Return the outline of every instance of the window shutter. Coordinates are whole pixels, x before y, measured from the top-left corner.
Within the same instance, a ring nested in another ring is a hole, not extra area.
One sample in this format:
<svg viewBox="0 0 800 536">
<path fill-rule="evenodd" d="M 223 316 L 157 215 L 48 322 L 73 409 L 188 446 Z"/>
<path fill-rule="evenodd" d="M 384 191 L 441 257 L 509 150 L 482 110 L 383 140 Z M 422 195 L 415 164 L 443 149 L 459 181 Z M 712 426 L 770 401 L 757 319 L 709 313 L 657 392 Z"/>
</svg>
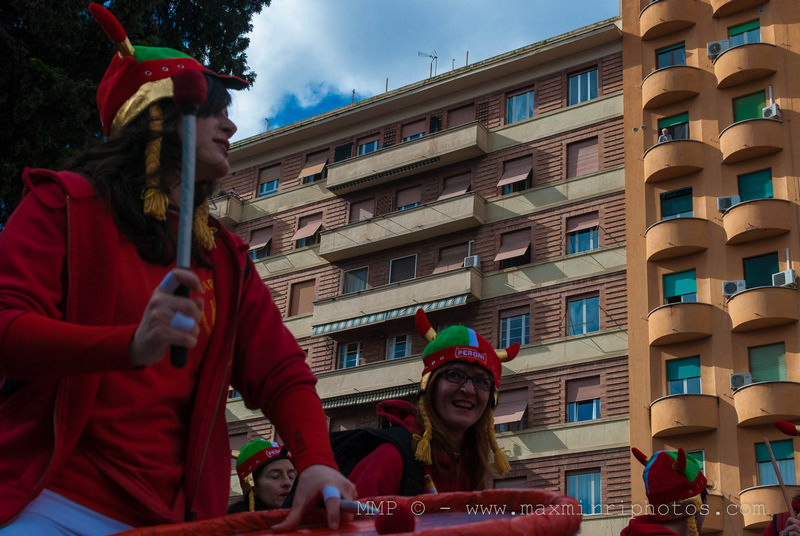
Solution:
<svg viewBox="0 0 800 536">
<path fill-rule="evenodd" d="M 700 359 L 698 355 L 697 357 L 670 360 L 666 362 L 667 373 L 667 377 L 669 381 L 700 377 Z"/>
<path fill-rule="evenodd" d="M 756 347 L 752 347 L 748 349 L 750 369 L 753 376 L 753 381 L 783 381 L 787 380 L 785 349 L 784 342 L 774 344 Z"/>
<path fill-rule="evenodd" d="M 415 136 L 419 134 L 425 134 L 425 119 L 421 119 L 419 120 L 402 126 L 401 140 L 411 136 Z"/>
<path fill-rule="evenodd" d="M 569 233 L 591 228 L 597 227 L 599 219 L 597 211 L 567 218 L 567 233 Z"/>
<path fill-rule="evenodd" d="M 498 187 L 500 187 L 521 181 L 526 180 L 530 174 L 532 169 L 532 159 L 530 155 L 525 157 L 504 162 L 504 169 L 503 174 L 497 184 Z"/>
<path fill-rule="evenodd" d="M 291 288 L 291 299 L 289 316 L 293 316 L 313 312 L 313 304 L 315 285 L 315 280 L 302 282 L 293 284 Z"/>
<path fill-rule="evenodd" d="M 771 169 L 768 169 L 738 176 L 738 190 L 741 201 L 769 198 L 773 198 L 773 190 Z"/>
<path fill-rule="evenodd" d="M 466 106 L 461 107 L 448 111 L 447 116 L 447 120 L 448 128 L 453 128 L 471 122 L 475 120 L 475 112 L 474 105 L 471 104 Z"/>
<path fill-rule="evenodd" d="M 577 177 L 599 170 L 598 145 L 598 137 L 588 139 L 572 143 L 567 146 L 568 159 L 567 172 L 567 178 Z"/>
<path fill-rule="evenodd" d="M 460 195 L 467 192 L 471 183 L 471 177 L 469 172 L 463 174 L 451 177 L 445 178 L 442 191 L 438 199 L 444 199 Z"/>
<path fill-rule="evenodd" d="M 280 176 L 280 163 L 272 166 L 266 167 L 259 170 L 259 179 L 258 183 L 262 184 L 276 180 L 278 180 Z"/>
<path fill-rule="evenodd" d="M 696 281 L 696 269 L 678 273 L 664 275 L 663 280 L 665 297 L 682 296 L 680 295 L 695 293 L 697 292 Z"/>
<path fill-rule="evenodd" d="M 397 208 L 410 205 L 421 202 L 421 186 L 415 186 L 417 187 L 408 188 L 397 192 L 397 199 L 396 204 Z"/>
<path fill-rule="evenodd" d="M 339 162 L 351 158 L 352 156 L 353 142 L 349 143 L 338 146 L 334 149 L 334 162 Z"/>
<path fill-rule="evenodd" d="M 317 214 L 306 217 L 300 219 L 297 232 L 291 238 L 292 241 L 298 240 L 312 236 L 318 231 L 322 224 L 322 213 Z"/>
<path fill-rule="evenodd" d="M 658 123 L 658 130 L 660 134 L 661 128 L 668 128 L 676 125 L 681 124 L 688 122 L 688 112 L 679 115 L 659 120 Z"/>
<path fill-rule="evenodd" d="M 524 388 L 500 392 L 498 396 L 498 404 L 494 411 L 494 425 L 520 421 L 523 416 L 528 404 L 528 388 Z"/>
<path fill-rule="evenodd" d="M 322 172 L 323 169 L 327 163 L 329 150 L 326 150 L 311 154 L 307 156 L 306 161 L 298 176 L 300 178 L 315 175 Z"/>
<path fill-rule="evenodd" d="M 566 381 L 567 387 L 567 395 L 566 402 L 570 403 L 601 398 L 600 376 L 594 376 L 590 377 Z"/>
<path fill-rule="evenodd" d="M 271 241 L 273 230 L 272 226 L 264 229 L 259 229 L 252 231 L 250 241 L 250 249 L 257 249 L 263 247 Z"/>
<path fill-rule="evenodd" d="M 350 211 L 350 217 L 349 222 L 352 223 L 361 221 L 374 217 L 374 206 L 375 202 L 373 198 L 364 200 L 351 204 Z"/>
</svg>

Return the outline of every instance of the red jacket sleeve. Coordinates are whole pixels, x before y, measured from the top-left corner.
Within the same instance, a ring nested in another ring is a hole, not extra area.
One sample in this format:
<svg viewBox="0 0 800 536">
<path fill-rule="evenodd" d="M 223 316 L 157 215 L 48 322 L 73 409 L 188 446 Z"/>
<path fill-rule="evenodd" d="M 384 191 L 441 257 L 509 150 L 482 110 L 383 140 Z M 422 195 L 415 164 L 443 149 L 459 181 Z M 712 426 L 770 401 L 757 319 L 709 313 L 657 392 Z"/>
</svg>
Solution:
<svg viewBox="0 0 800 536">
<path fill-rule="evenodd" d="M 397 495 L 400 490 L 400 484 L 402 479 L 403 463 L 401 454 L 395 446 L 388 442 L 381 445 L 356 465 L 348 477 L 357 486 L 357 493 L 359 498 L 389 495 Z"/>
</svg>

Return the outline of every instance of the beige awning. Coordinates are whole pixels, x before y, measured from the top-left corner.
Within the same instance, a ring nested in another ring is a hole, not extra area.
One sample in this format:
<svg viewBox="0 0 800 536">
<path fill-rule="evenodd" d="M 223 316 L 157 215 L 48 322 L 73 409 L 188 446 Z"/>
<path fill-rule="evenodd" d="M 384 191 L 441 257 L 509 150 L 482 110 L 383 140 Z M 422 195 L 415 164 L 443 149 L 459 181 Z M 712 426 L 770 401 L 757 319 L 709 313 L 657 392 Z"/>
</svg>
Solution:
<svg viewBox="0 0 800 536">
<path fill-rule="evenodd" d="M 298 176 L 300 178 L 311 176 L 321 173 L 327 163 L 328 157 L 328 151 L 327 150 L 308 155 L 305 163 Z"/>
<path fill-rule="evenodd" d="M 524 158 L 518 159 L 506 162 L 504 168 L 503 175 L 496 185 L 499 187 L 525 180 L 531 172 L 532 166 L 531 157 L 526 157 Z"/>
<path fill-rule="evenodd" d="M 524 255 L 530 246 L 530 230 L 525 230 L 502 235 L 500 248 L 494 259 L 495 262 L 518 257 Z"/>
<path fill-rule="evenodd" d="M 494 411 L 494 424 L 501 424 L 515 422 L 521 420 L 527 407 L 528 401 L 528 390 L 525 388 L 506 391 L 499 393 L 498 404 Z"/>
<path fill-rule="evenodd" d="M 296 233 L 292 236 L 290 240 L 298 240 L 312 236 L 319 230 L 322 224 L 322 214 L 316 214 L 318 215 L 311 216 L 306 219 L 301 220 L 300 226 Z"/>
<path fill-rule="evenodd" d="M 249 248 L 251 249 L 257 249 L 266 246 L 271 240 L 273 231 L 272 227 L 268 227 L 270 228 L 259 229 L 252 231 L 251 236 Z"/>
</svg>

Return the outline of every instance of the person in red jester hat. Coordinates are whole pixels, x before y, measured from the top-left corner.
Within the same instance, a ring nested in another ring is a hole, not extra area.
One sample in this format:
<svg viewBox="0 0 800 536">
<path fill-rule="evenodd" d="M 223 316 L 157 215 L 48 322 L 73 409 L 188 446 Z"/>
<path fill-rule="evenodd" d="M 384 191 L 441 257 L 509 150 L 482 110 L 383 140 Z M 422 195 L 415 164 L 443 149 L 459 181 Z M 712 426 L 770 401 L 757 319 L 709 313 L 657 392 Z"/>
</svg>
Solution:
<svg viewBox="0 0 800 536">
<path fill-rule="evenodd" d="M 243 494 L 243 499 L 228 508 L 227 513 L 249 512 L 282 508 L 285 501 L 289 495 L 296 475 L 290 456 L 286 449 L 277 443 L 259 438 L 244 445 L 238 454 L 236 468 Z"/>
<path fill-rule="evenodd" d="M 260 409 L 286 441 L 299 475 L 293 508 L 279 529 L 296 527 L 305 507 L 316 507 L 326 486 L 334 486 L 346 500 L 354 497 L 355 487 L 339 473 L 330 446 L 325 416 L 304 353 L 281 320 L 281 314 L 248 257 L 246 244 L 209 216 L 207 198 L 216 180 L 229 172 L 228 147 L 236 128 L 227 115 L 229 91 L 246 88 L 245 80 L 215 73 L 181 52 L 167 48 L 133 47 L 118 21 L 104 7 L 93 3 L 89 9 L 118 48 L 97 91 L 97 103 L 106 139 L 83 151 L 62 172 L 27 168 L 23 176 L 25 194 L 0 236 L 0 536 L 43 534 L 103 535 L 138 527 L 206 519 L 226 514 L 231 467 L 224 401 L 232 384 L 249 408 Z M 195 190 L 191 270 L 175 268 L 182 171 L 182 110 L 174 100 L 173 76 L 186 70 L 196 72 L 182 77 L 202 99 L 196 119 Z M 188 362 L 178 369 L 166 357 L 171 346 L 188 348 Z M 329 527 L 339 526 L 339 498 L 325 502 Z M 191 290 L 191 298 L 173 294 L 179 285 Z"/>
<path fill-rule="evenodd" d="M 791 505 L 794 512 L 794 517 L 790 511 L 774 514 L 771 521 L 764 531 L 762 536 L 800 536 L 800 521 L 797 517 L 800 513 L 800 494 L 795 494 L 791 499 Z M 792 423 L 785 421 L 777 421 L 773 424 L 783 433 L 790 436 L 796 436 L 800 435 L 800 427 Z"/>
<path fill-rule="evenodd" d="M 418 405 L 399 400 L 384 401 L 378 405 L 378 414 L 392 425 L 404 427 L 410 432 L 409 442 L 416 462 L 422 465 L 426 491 L 431 492 L 471 491 L 481 489 L 492 464 L 499 475 L 509 471 L 509 466 L 495 439 L 493 409 L 496 405 L 503 362 L 512 360 L 520 350 L 518 342 L 505 350 L 496 350 L 480 335 L 466 326 L 449 326 L 437 334 L 422 309 L 416 312 L 416 326 L 419 333 L 429 341 L 423 353 L 423 368 Z M 360 497 L 399 494 L 403 472 L 402 456 L 394 444 L 387 442 L 380 446 L 362 460 L 348 476 L 356 486 Z"/>
<path fill-rule="evenodd" d="M 628 526 L 620 532 L 622 536 L 699 536 L 703 520 L 708 510 L 706 501 L 707 491 L 707 482 L 698 462 L 691 456 L 687 455 L 683 449 L 676 451 L 658 451 L 649 459 L 640 451 L 633 446 L 632 451 L 636 459 L 645 466 L 643 476 L 648 504 L 648 514 L 637 516 L 631 519 Z"/>
</svg>

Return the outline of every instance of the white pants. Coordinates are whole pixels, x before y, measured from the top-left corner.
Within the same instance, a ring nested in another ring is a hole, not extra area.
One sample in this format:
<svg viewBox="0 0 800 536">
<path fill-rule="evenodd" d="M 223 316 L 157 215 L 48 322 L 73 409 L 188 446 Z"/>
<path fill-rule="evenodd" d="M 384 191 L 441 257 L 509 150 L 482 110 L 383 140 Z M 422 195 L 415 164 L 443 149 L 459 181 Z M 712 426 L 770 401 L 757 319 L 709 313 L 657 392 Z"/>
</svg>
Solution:
<svg viewBox="0 0 800 536">
<path fill-rule="evenodd" d="M 60 535 L 67 536 L 105 536 L 134 528 L 98 513 L 49 490 L 44 490 L 35 500 L 28 504 L 18 516 L 8 525 L 0 529 L 0 536 Z"/>
</svg>

